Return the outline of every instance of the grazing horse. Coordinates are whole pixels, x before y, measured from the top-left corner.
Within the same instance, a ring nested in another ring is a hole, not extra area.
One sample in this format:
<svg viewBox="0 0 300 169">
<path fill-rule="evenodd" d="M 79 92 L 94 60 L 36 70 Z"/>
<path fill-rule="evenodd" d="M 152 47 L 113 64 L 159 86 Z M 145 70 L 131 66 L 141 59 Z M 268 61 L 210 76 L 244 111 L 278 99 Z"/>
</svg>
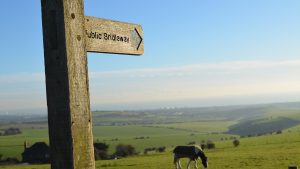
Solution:
<svg viewBox="0 0 300 169">
<path fill-rule="evenodd" d="M 191 161 L 194 161 L 195 163 L 195 168 L 197 168 L 198 169 L 197 164 L 197 159 L 200 157 L 202 161 L 204 168 L 207 168 L 208 166 L 207 158 L 201 148 L 201 147 L 194 145 L 196 146 L 178 146 L 173 150 L 174 156 L 174 163 L 176 167 L 176 169 L 180 169 L 182 168 L 180 162 L 180 158 L 189 158 L 189 163 L 188 161 L 187 169 L 189 169 L 189 168 Z"/>
</svg>

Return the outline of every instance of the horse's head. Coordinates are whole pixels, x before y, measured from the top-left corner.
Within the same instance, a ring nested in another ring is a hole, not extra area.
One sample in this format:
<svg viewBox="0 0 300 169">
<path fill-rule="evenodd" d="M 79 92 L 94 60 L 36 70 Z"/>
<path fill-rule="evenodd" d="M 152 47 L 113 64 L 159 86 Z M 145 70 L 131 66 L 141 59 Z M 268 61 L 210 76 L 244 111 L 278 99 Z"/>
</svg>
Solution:
<svg viewBox="0 0 300 169">
<path fill-rule="evenodd" d="M 202 161 L 203 166 L 206 168 L 208 167 L 208 164 L 207 157 L 204 157 L 204 159 L 201 159 Z"/>
<path fill-rule="evenodd" d="M 202 164 L 204 167 L 205 168 L 209 167 L 208 166 L 208 159 L 203 152 L 199 152 L 198 155 L 200 158 L 202 162 Z"/>
</svg>

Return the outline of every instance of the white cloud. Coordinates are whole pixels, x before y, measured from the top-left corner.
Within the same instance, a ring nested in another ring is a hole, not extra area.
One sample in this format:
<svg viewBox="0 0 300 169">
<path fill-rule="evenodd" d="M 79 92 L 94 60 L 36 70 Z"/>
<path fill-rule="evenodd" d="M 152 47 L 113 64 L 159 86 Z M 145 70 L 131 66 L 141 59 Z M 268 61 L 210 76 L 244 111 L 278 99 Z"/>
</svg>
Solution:
<svg viewBox="0 0 300 169">
<path fill-rule="evenodd" d="M 32 73 L 20 72 L 20 73 L 5 75 L 0 75 L 0 85 L 6 83 L 23 83 L 27 82 L 34 83 L 39 82 L 44 82 L 45 77 L 44 73 Z"/>
<path fill-rule="evenodd" d="M 288 60 L 284 61 L 241 61 L 206 64 L 194 64 L 175 67 L 153 68 L 123 70 L 94 72 L 89 72 L 90 82 L 91 101 L 92 105 L 107 104 L 124 104 L 136 102 L 153 102 L 190 99 L 210 99 L 224 97 L 239 97 L 253 95 L 283 95 L 287 93 L 291 94 L 300 92 L 300 60 Z M 0 75 L 0 109 L 12 107 L 24 108 L 37 107 L 46 107 L 44 73 L 19 73 L 11 75 Z"/>
<path fill-rule="evenodd" d="M 163 76 L 161 77 L 170 76 L 178 76 L 191 75 L 196 74 L 200 72 L 216 72 L 220 71 L 225 72 L 232 72 L 240 70 L 247 70 L 275 68 L 284 68 L 284 69 L 292 67 L 300 66 L 300 60 L 290 60 L 286 61 L 240 61 L 228 62 L 209 64 L 194 64 L 181 66 L 177 67 L 155 68 L 136 69 L 126 70 L 109 71 L 103 72 L 90 72 L 90 79 L 96 78 L 109 77 L 140 77 L 144 78 L 146 77 L 150 77 Z"/>
<path fill-rule="evenodd" d="M 95 105 L 97 103 L 136 102 L 141 102 L 167 100 L 202 98 L 249 95 L 283 93 L 300 92 L 300 79 L 298 76 L 300 72 L 300 60 L 290 60 L 286 61 L 240 61 L 209 64 L 200 64 L 186 65 L 178 67 L 143 69 L 136 69 L 121 71 L 97 72 L 92 72 L 90 77 L 92 101 Z"/>
</svg>

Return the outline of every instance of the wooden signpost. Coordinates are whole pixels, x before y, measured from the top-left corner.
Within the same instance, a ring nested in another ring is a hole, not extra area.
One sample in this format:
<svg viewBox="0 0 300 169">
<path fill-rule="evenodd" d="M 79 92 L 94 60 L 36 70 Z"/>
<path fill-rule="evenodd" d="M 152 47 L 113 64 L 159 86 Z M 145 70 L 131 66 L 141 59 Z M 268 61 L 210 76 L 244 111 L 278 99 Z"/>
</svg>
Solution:
<svg viewBox="0 0 300 169">
<path fill-rule="evenodd" d="M 140 25 L 132 24 L 121 22 L 103 19 L 92 17 L 87 17 L 86 15 L 85 20 L 86 44 L 87 44 L 86 49 L 90 52 L 113 53 L 119 54 L 140 55 L 144 53 L 144 47 L 142 35 L 142 29 Z"/>
<path fill-rule="evenodd" d="M 51 169 L 95 169 L 93 142 L 92 127 L 92 120 L 90 108 L 89 85 L 87 63 L 87 52 L 113 53 L 135 55 L 140 55 L 144 53 L 143 34 L 142 29 L 140 25 L 114 21 L 85 16 L 84 11 L 83 0 L 41 0 L 42 4 L 43 37 L 44 45 L 44 52 L 47 98 L 48 114 L 49 136 L 51 155 Z"/>
</svg>

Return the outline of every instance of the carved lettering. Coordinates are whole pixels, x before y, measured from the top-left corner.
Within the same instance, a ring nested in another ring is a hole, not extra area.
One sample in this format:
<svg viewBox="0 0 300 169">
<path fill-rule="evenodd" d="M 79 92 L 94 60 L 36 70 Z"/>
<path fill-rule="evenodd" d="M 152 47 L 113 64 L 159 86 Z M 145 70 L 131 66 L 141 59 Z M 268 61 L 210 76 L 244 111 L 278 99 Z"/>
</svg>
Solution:
<svg viewBox="0 0 300 169">
<path fill-rule="evenodd" d="M 124 36 L 120 35 L 107 33 L 105 32 L 106 33 L 101 33 L 94 31 L 90 31 L 86 30 L 86 34 L 89 39 L 96 39 L 108 41 L 114 41 L 126 43 L 130 43 L 130 38 L 128 36 Z"/>
<path fill-rule="evenodd" d="M 91 32 L 93 31 L 89 32 L 86 30 L 86 34 L 88 38 L 95 39 L 102 39 L 102 34 L 97 32 Z"/>
</svg>

